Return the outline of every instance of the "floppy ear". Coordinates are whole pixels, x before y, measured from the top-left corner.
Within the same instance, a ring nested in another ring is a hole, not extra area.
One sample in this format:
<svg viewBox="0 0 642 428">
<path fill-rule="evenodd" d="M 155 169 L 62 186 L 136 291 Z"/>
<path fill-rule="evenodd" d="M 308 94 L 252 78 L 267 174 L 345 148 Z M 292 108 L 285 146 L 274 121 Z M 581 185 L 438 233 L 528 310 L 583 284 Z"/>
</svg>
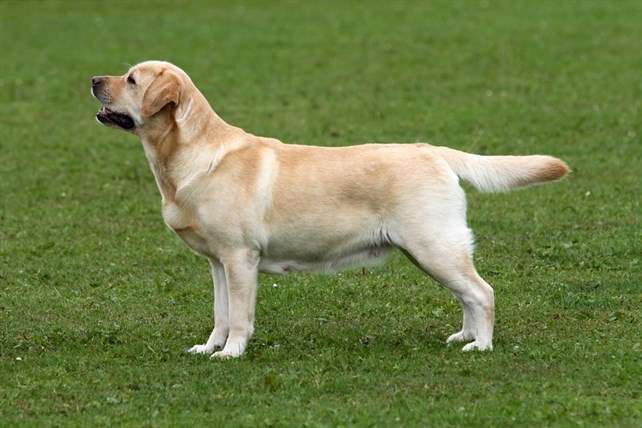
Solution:
<svg viewBox="0 0 642 428">
<path fill-rule="evenodd" d="M 143 117 L 148 117 L 152 116 L 158 112 L 169 103 L 177 104 L 179 100 L 180 84 L 180 80 L 176 73 L 169 70 L 163 70 L 156 78 L 147 89 L 143 97 L 141 109 L 141 113 Z"/>
</svg>

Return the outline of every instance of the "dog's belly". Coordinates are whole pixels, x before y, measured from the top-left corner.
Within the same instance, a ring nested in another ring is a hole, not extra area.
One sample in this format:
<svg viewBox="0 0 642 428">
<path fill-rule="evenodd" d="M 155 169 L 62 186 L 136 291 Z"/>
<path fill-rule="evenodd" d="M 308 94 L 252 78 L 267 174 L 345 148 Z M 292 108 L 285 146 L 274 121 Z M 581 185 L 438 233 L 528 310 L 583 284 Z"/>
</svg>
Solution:
<svg viewBox="0 0 642 428">
<path fill-rule="evenodd" d="M 376 246 L 362 249 L 346 253 L 339 256 L 331 257 L 321 257 L 317 260 L 298 260 L 295 258 L 288 258 L 278 259 L 267 257 L 261 257 L 259 264 L 259 270 L 266 273 L 281 274 L 292 272 L 334 272 L 353 267 L 371 266 L 376 265 L 384 261 L 392 247 Z"/>
</svg>

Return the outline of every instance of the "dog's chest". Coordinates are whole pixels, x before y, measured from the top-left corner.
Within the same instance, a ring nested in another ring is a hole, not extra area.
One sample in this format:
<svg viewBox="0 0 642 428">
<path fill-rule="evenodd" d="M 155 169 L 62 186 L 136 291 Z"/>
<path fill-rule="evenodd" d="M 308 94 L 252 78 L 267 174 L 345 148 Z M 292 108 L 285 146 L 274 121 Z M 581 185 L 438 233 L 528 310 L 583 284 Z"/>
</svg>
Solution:
<svg viewBox="0 0 642 428">
<path fill-rule="evenodd" d="M 173 230 L 192 250 L 202 255 L 207 255 L 209 251 L 206 240 L 202 234 L 202 230 L 195 220 L 190 210 L 173 202 L 164 202 L 162 209 L 162 216 L 167 226 Z"/>
<path fill-rule="evenodd" d="M 162 216 L 167 226 L 176 231 L 177 231 L 191 227 L 191 213 L 186 209 L 173 202 L 164 202 L 162 208 Z"/>
</svg>

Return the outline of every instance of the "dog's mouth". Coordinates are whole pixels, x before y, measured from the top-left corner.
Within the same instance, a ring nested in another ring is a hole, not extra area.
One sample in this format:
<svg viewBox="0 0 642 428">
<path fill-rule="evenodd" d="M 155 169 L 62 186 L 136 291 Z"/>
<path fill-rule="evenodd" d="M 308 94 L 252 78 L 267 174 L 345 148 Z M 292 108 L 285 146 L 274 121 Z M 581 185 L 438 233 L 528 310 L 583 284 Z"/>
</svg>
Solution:
<svg viewBox="0 0 642 428">
<path fill-rule="evenodd" d="M 98 121 L 106 125 L 114 125 L 121 128 L 127 130 L 132 130 L 135 126 L 134 120 L 129 116 L 125 114 L 115 112 L 104 106 L 97 112 L 96 117 Z"/>
</svg>

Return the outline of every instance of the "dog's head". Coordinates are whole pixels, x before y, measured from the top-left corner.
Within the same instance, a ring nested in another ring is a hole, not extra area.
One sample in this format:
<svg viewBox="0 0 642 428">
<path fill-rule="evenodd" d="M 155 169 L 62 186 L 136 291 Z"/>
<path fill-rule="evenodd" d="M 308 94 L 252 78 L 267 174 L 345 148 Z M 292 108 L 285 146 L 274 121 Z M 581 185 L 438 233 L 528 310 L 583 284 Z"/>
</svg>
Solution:
<svg viewBox="0 0 642 428">
<path fill-rule="evenodd" d="M 159 61 L 146 61 L 131 68 L 123 76 L 94 76 L 91 81 L 91 94 L 103 104 L 96 117 L 99 122 L 105 125 L 136 133 L 163 124 L 166 117 L 173 115 L 189 82 L 189 78 L 182 70 L 170 63 Z"/>
</svg>

